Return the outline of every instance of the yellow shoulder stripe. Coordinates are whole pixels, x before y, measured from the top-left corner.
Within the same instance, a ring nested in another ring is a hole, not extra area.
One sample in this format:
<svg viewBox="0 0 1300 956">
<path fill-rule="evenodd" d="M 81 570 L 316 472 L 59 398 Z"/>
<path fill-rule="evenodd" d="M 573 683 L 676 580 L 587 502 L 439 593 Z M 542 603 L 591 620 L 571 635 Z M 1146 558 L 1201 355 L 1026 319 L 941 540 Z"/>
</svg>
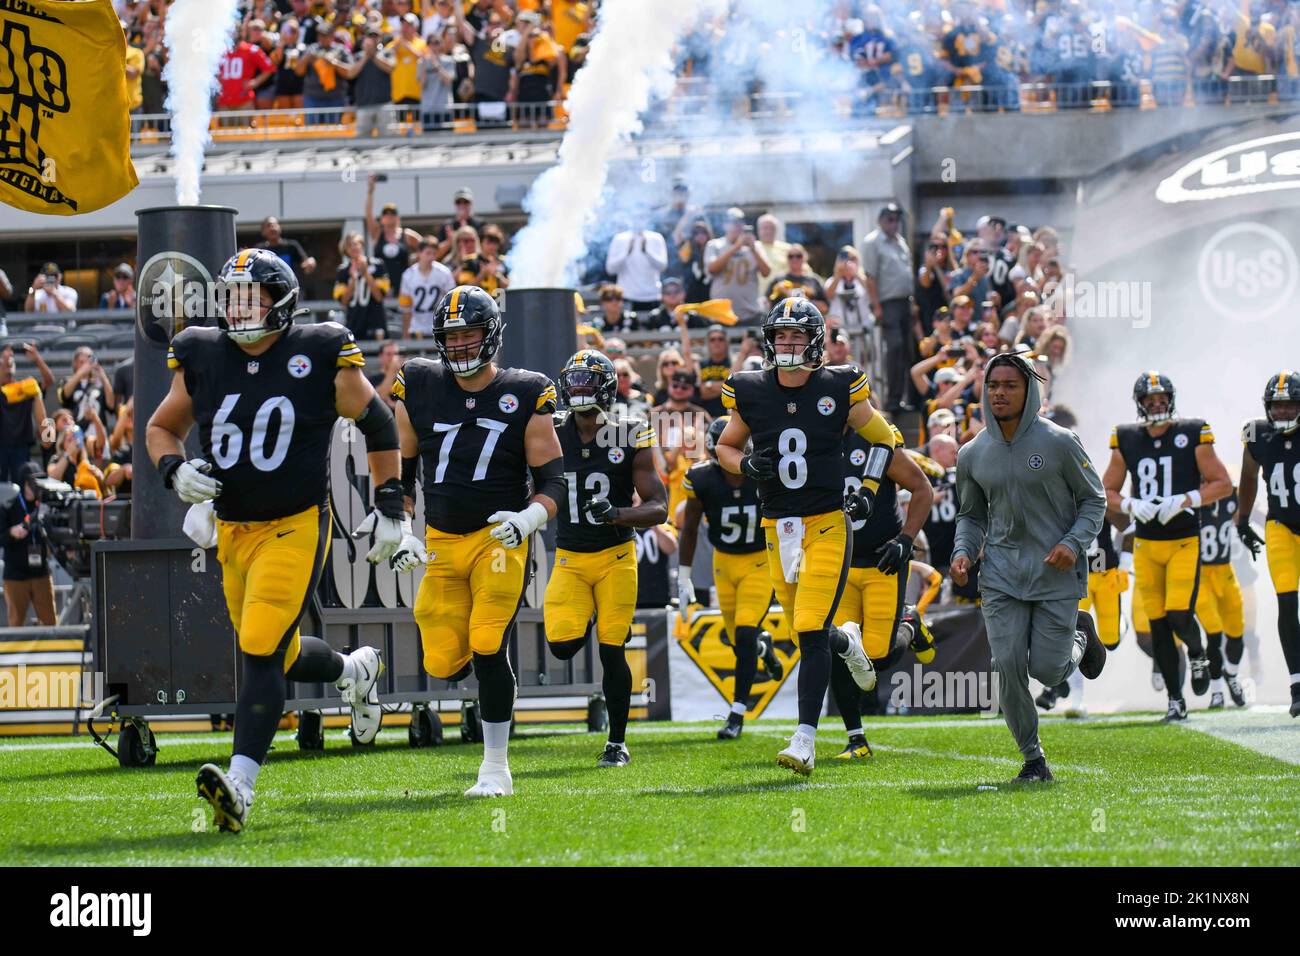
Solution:
<svg viewBox="0 0 1300 956">
<path fill-rule="evenodd" d="M 1114 449 L 1118 449 L 1118 428 L 1117 426 L 1112 429 L 1109 441 L 1109 448 Z"/>
<path fill-rule="evenodd" d="M 404 370 L 400 370 L 395 378 L 391 393 L 396 399 L 404 401 L 406 396 L 405 391 Z"/>
<path fill-rule="evenodd" d="M 170 370 L 176 370 L 182 367 L 180 362 L 176 356 L 173 348 L 169 346 L 167 356 L 167 365 Z"/>
<path fill-rule="evenodd" d="M 538 397 L 535 410 L 539 412 L 543 410 L 548 404 L 553 404 L 557 402 L 557 393 L 554 384 L 548 384 L 541 392 Z"/>
</svg>

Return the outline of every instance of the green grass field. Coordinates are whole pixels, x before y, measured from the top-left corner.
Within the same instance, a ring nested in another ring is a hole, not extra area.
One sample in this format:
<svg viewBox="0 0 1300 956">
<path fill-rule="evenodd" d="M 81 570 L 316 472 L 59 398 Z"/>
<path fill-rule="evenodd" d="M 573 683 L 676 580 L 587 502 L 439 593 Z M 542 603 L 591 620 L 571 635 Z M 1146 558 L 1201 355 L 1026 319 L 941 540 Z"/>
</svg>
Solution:
<svg viewBox="0 0 1300 956">
<path fill-rule="evenodd" d="M 1300 725 L 1280 713 L 1197 715 L 1190 727 L 1164 727 L 1151 714 L 1072 722 L 1045 718 L 1042 735 L 1057 783 L 1019 788 L 1006 785 L 1020 766 L 1001 720 L 897 718 L 867 724 L 876 757 L 847 764 L 830 758 L 844 743 L 837 721 L 825 722 L 815 773 L 806 781 L 776 767 L 773 760 L 791 726 L 759 720 L 735 744 L 712 740 L 716 725 L 640 724 L 628 734 L 633 761 L 628 768 L 599 770 L 593 765 L 604 740 L 571 727 L 525 728 L 511 744 L 516 796 L 494 802 L 462 798 L 477 768 L 481 748 L 453 742 L 436 749 L 410 750 L 403 729 L 384 732 L 373 751 L 356 752 L 332 730 L 324 753 L 302 754 L 284 733 L 261 778 L 249 828 L 239 837 L 206 829 L 208 813 L 194 793 L 193 776 L 203 760 L 227 761 L 229 734 L 161 736 L 158 763 L 153 769 L 122 770 L 96 747 L 48 738 L 0 742 L 0 865 L 270 865 L 453 864 L 476 865 L 1084 864 L 1271 865 L 1300 863 Z"/>
</svg>

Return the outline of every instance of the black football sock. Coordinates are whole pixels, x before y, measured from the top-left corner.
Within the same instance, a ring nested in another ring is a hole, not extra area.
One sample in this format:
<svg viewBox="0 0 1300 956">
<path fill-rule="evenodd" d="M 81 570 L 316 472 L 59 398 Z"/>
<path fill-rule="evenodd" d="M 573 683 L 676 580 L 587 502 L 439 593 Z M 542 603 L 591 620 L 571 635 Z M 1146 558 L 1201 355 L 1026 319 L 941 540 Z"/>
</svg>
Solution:
<svg viewBox="0 0 1300 956">
<path fill-rule="evenodd" d="M 861 731 L 862 724 L 861 715 L 861 701 L 862 693 L 850 674 L 844 660 L 837 655 L 831 657 L 831 669 L 830 684 L 834 700 L 843 720 L 846 730 L 850 736 Z"/>
<path fill-rule="evenodd" d="M 497 653 L 489 655 L 473 653 L 474 672 L 478 678 L 481 720 L 485 722 L 500 723 L 509 722 L 512 718 L 515 699 L 515 676 L 510 664 L 505 642 Z"/>
<path fill-rule="evenodd" d="M 748 706 L 751 689 L 756 674 L 758 655 L 758 628 L 753 626 L 736 626 L 733 640 L 736 657 L 733 702 Z"/>
<path fill-rule="evenodd" d="M 1224 666 L 1225 673 L 1232 675 L 1236 674 L 1244 652 L 1244 641 L 1241 635 L 1228 635 L 1226 640 L 1225 653 L 1227 662 Z"/>
<path fill-rule="evenodd" d="M 289 680 L 305 683 L 334 683 L 342 675 L 344 667 L 344 656 L 332 648 L 323 640 L 317 637 L 301 636 L 298 656 L 285 675 Z"/>
<path fill-rule="evenodd" d="M 242 662 L 242 676 L 235 716 L 233 755 L 247 757 L 259 765 L 264 762 L 284 710 L 286 691 L 283 650 L 268 656 L 256 656 L 241 652 Z"/>
<path fill-rule="evenodd" d="M 1140 650 L 1149 658 L 1153 658 L 1152 639 L 1150 632 L 1143 632 L 1135 631 L 1135 635 L 1136 643 Z"/>
<path fill-rule="evenodd" d="M 609 743 L 624 744 L 632 690 L 632 675 L 626 659 L 625 646 L 599 644 L 599 654 L 603 670 L 602 688 L 605 698 L 609 723 Z"/>
<path fill-rule="evenodd" d="M 1187 649 L 1188 656 L 1199 657 L 1205 653 L 1205 648 L 1202 640 L 1200 628 L 1191 610 L 1167 611 L 1166 619 L 1173 632 L 1183 643 Z"/>
<path fill-rule="evenodd" d="M 1278 620 L 1279 636 L 1289 675 L 1300 674 L 1300 593 L 1293 591 L 1278 594 Z"/>
<path fill-rule="evenodd" d="M 830 675 L 831 663 L 831 641 L 826 629 L 813 631 L 804 631 L 798 633 L 801 660 L 797 684 L 798 708 L 798 719 L 800 724 L 816 728 L 822 711 Z M 830 634 L 839 634 L 833 629 Z M 841 640 L 846 640 L 843 635 L 839 635 Z"/>
<path fill-rule="evenodd" d="M 1179 652 L 1168 620 L 1164 618 L 1150 620 L 1152 640 L 1152 652 L 1163 679 L 1170 699 L 1182 700 L 1182 678 L 1180 672 Z"/>
<path fill-rule="evenodd" d="M 849 643 L 847 635 L 837 627 L 831 627 L 827 629 L 827 634 L 829 638 L 829 648 L 837 655 L 842 655 L 849 649 Z"/>
<path fill-rule="evenodd" d="M 551 654 L 560 660 L 569 660 L 576 656 L 586 644 L 587 638 L 586 635 L 579 638 L 562 641 L 552 642 L 548 644 Z"/>
<path fill-rule="evenodd" d="M 1223 661 L 1222 646 L 1223 636 L 1222 632 L 1206 633 L 1206 645 L 1211 679 L 1221 679 L 1223 675 Z"/>
</svg>

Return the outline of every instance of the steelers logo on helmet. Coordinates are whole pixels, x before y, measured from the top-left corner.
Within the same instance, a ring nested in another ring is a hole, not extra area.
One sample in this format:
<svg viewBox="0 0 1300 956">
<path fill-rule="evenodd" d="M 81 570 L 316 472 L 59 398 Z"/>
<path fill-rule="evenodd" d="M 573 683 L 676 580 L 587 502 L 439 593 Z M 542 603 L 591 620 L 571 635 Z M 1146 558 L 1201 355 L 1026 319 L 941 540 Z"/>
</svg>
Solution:
<svg viewBox="0 0 1300 956">
<path fill-rule="evenodd" d="M 765 319 L 761 327 L 761 341 L 764 360 L 769 365 L 782 369 L 814 368 L 820 364 L 824 350 L 825 336 L 825 319 L 812 302 L 801 296 L 793 296 L 781 300 Z M 801 332 L 807 339 L 806 344 L 791 340 L 790 331 Z M 778 346 L 778 337 L 783 340 Z"/>
<path fill-rule="evenodd" d="M 473 286 L 458 286 L 445 295 L 435 311 L 433 327 L 434 344 L 444 365 L 459 377 L 471 376 L 491 362 L 499 349 L 505 324 L 502 320 L 496 300 L 483 289 Z"/>
<path fill-rule="evenodd" d="M 283 260 L 269 250 L 252 248 L 241 250 L 225 262 L 218 275 L 216 294 L 216 309 L 219 328 L 233 341 L 241 345 L 251 345 L 265 337 L 283 330 L 291 324 L 299 295 L 299 284 L 292 270 Z"/>
<path fill-rule="evenodd" d="M 1170 377 L 1153 370 L 1145 372 L 1139 377 L 1134 386 L 1133 395 L 1139 420 L 1150 425 L 1163 423 L 1173 418 L 1175 413 L 1175 389 Z M 1147 401 L 1156 396 L 1164 396 L 1164 400 Z"/>
<path fill-rule="evenodd" d="M 559 376 L 559 393 L 564 406 L 574 411 L 607 410 L 612 408 L 617 393 L 617 374 L 612 362 L 607 356 L 595 350 L 583 349 L 573 355 L 566 363 Z"/>
<path fill-rule="evenodd" d="M 1267 419 L 1276 429 L 1284 433 L 1290 433 L 1300 426 L 1300 371 L 1283 369 L 1268 380 L 1264 394 L 1264 403 Z"/>
</svg>

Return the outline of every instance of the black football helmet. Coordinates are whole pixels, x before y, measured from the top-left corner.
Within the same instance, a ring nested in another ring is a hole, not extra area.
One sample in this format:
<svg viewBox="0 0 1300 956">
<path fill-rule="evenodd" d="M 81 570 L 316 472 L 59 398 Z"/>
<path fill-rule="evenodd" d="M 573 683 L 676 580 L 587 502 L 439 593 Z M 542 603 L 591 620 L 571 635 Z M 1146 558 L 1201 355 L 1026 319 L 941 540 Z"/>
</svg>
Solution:
<svg viewBox="0 0 1300 956">
<path fill-rule="evenodd" d="M 1160 424 L 1173 418 L 1175 414 L 1175 388 L 1170 378 L 1156 371 L 1149 371 L 1143 373 L 1137 380 L 1133 389 L 1133 396 L 1137 409 L 1138 419 L 1148 424 Z M 1163 413 L 1149 415 L 1143 405 L 1143 399 L 1156 394 L 1168 394 L 1168 407 Z"/>
<path fill-rule="evenodd" d="M 731 420 L 729 416 L 721 416 L 711 422 L 706 433 L 704 445 L 706 452 L 710 457 L 716 459 L 717 455 L 716 450 L 717 444 L 723 432 Z"/>
<path fill-rule="evenodd" d="M 300 290 L 298 280 L 290 267 L 278 256 L 268 249 L 251 248 L 240 251 L 225 262 L 218 275 L 215 301 L 218 326 L 234 342 L 244 345 L 252 344 L 291 325 Z M 252 300 L 264 290 L 270 294 L 271 303 L 259 320 L 256 314 L 262 306 Z"/>
<path fill-rule="evenodd" d="M 466 377 L 472 375 L 491 361 L 499 349 L 505 324 L 501 318 L 499 308 L 494 298 L 480 287 L 463 285 L 454 288 L 442 298 L 435 312 L 432 333 L 436 348 L 445 366 L 458 376 Z M 445 337 L 449 331 L 478 328 L 483 329 L 483 337 L 476 350 L 463 347 L 448 348 Z"/>
<path fill-rule="evenodd" d="M 561 399 L 564 406 L 574 411 L 597 409 L 608 411 L 612 408 L 617 392 L 617 374 L 611 359 L 595 349 L 583 349 L 574 354 L 566 363 L 559 375 L 558 386 Z"/>
<path fill-rule="evenodd" d="M 812 302 L 801 296 L 794 296 L 782 299 L 769 314 L 761 325 L 761 344 L 764 359 L 768 364 L 780 369 L 814 368 L 820 364 L 824 351 L 826 329 L 824 317 Z M 802 354 L 789 352 L 777 353 L 774 337 L 781 328 L 796 328 L 805 331 L 809 339 L 808 345 L 803 349 Z"/>
<path fill-rule="evenodd" d="M 1263 398 L 1267 418 L 1279 431 L 1290 432 L 1300 425 L 1300 371 L 1284 370 L 1270 377 L 1267 383 Z M 1297 404 L 1297 414 L 1289 419 L 1275 419 L 1272 405 L 1282 402 Z"/>
</svg>

